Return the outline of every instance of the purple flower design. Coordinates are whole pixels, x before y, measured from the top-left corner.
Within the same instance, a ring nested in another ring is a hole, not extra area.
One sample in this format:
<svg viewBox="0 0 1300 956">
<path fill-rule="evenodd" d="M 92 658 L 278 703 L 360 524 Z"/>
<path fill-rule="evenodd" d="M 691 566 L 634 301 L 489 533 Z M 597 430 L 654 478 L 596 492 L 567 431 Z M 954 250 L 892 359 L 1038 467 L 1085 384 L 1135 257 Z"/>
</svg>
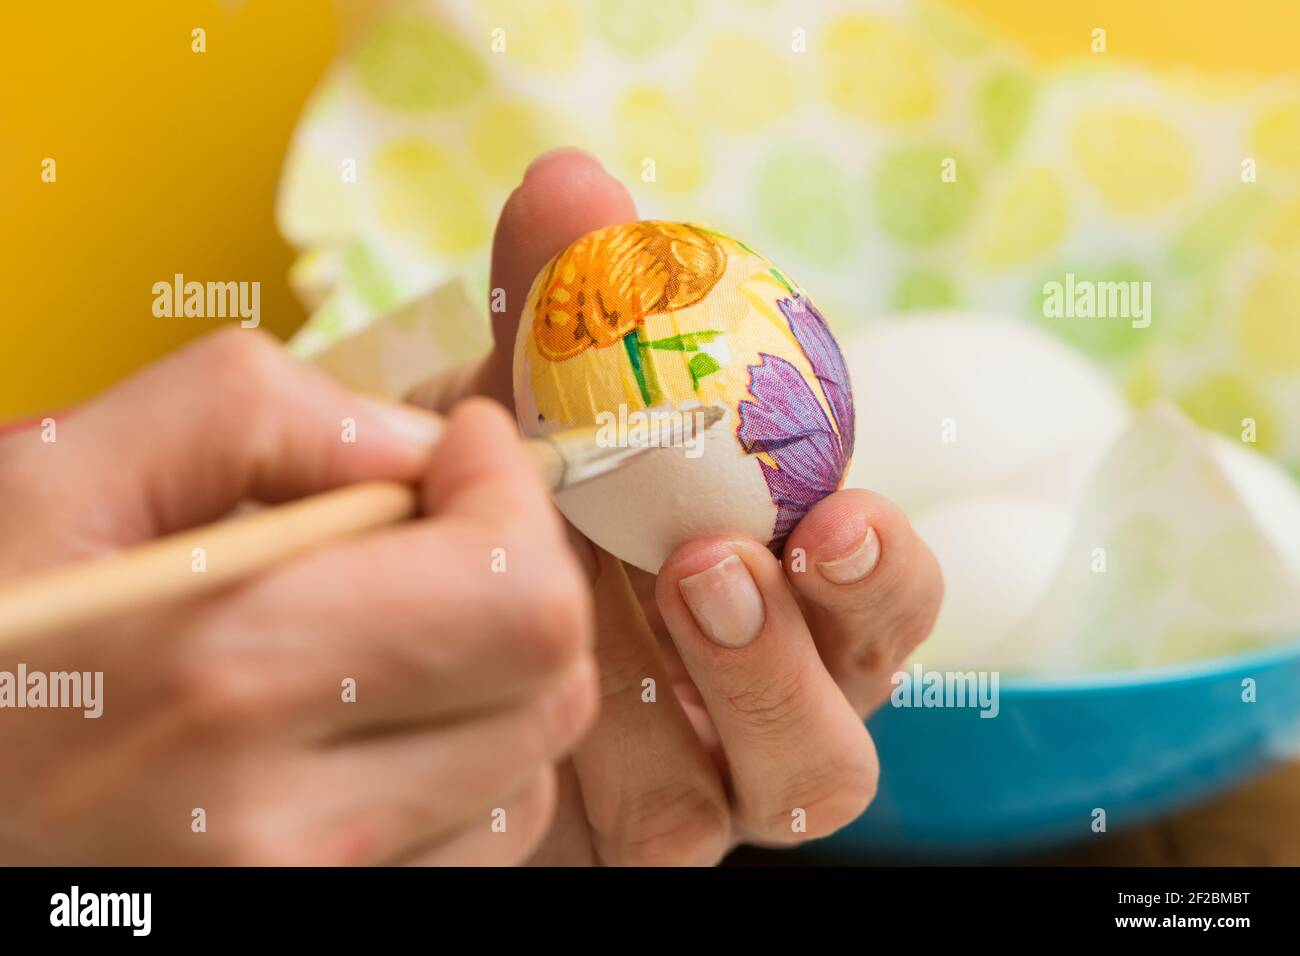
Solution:
<svg viewBox="0 0 1300 956">
<path fill-rule="evenodd" d="M 788 360 L 762 352 L 759 364 L 749 366 L 750 378 L 749 391 L 757 401 L 741 401 L 737 437 L 747 454 L 766 452 L 776 463 L 776 468 L 763 461 L 759 461 L 769 493 L 778 510 L 770 545 L 778 554 L 791 530 L 817 501 L 836 490 L 853 451 L 855 420 L 850 380 L 841 353 L 821 313 L 804 297 L 797 294 L 776 302 L 818 378 L 833 418 L 833 425 L 803 374 Z"/>
</svg>

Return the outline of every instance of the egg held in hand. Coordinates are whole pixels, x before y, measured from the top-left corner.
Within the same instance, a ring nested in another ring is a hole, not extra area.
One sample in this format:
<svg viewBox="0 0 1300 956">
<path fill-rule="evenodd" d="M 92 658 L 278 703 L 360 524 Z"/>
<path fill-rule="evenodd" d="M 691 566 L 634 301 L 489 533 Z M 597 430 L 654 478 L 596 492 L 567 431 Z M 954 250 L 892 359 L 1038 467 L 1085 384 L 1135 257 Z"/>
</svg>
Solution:
<svg viewBox="0 0 1300 956">
<path fill-rule="evenodd" d="M 557 492 L 556 501 L 564 515 L 594 543 L 634 566 L 656 573 L 673 549 L 691 540 L 719 534 L 748 536 L 780 551 L 790 531 L 814 503 L 838 488 L 853 453 L 854 409 L 847 369 L 824 319 L 802 290 L 770 261 L 742 243 L 700 225 L 649 221 L 607 227 L 579 238 L 540 271 L 524 305 L 515 346 L 514 389 L 518 423 L 527 437 L 583 426 L 597 426 L 601 444 L 637 445 L 663 443 L 673 418 L 710 404 L 725 410 L 723 420 L 685 444 L 641 455 L 617 470 Z"/>
</svg>

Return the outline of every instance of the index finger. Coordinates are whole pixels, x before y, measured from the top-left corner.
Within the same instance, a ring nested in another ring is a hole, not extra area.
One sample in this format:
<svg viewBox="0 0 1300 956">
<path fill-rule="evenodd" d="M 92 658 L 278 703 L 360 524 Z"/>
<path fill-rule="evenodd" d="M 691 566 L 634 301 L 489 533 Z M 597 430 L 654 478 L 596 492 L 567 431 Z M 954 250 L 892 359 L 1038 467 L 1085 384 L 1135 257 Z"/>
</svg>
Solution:
<svg viewBox="0 0 1300 956">
<path fill-rule="evenodd" d="M 589 653 L 592 639 L 587 581 L 532 462 L 523 451 L 513 420 L 493 402 L 473 398 L 452 411 L 423 487 L 427 517 L 310 553 L 240 587 L 206 607 L 194 637 L 174 647 L 177 669 L 201 683 L 232 685 L 237 696 L 273 682 L 278 721 L 304 727 L 308 735 L 328 737 L 362 728 L 392 727 L 513 705 Z M 356 698 L 341 708 L 337 689 L 345 678 L 355 681 Z"/>
</svg>

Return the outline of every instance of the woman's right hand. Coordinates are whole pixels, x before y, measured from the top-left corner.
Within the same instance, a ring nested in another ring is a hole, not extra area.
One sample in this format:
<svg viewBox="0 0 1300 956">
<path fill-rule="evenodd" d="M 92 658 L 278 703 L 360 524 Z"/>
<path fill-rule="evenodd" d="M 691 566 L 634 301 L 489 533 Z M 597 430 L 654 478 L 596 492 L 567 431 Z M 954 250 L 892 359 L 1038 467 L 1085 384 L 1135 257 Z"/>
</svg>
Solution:
<svg viewBox="0 0 1300 956">
<path fill-rule="evenodd" d="M 312 552 L 216 594 L 0 648 L 0 672 L 103 672 L 102 716 L 87 719 L 80 709 L 0 708 L 0 864 L 187 864 L 514 863 L 527 858 L 547 830 L 555 797 L 554 766 L 591 722 L 597 703 L 589 588 L 547 494 L 506 412 L 484 399 L 462 403 L 444 425 L 425 413 L 356 397 L 296 360 L 259 331 L 223 330 L 154 365 L 58 423 L 51 443 L 35 428 L 0 439 L 0 583 L 34 569 L 98 555 L 217 519 L 245 500 L 283 501 L 369 478 L 420 482 L 426 518 Z M 348 442 L 345 418 L 355 421 L 355 441 Z"/>
</svg>

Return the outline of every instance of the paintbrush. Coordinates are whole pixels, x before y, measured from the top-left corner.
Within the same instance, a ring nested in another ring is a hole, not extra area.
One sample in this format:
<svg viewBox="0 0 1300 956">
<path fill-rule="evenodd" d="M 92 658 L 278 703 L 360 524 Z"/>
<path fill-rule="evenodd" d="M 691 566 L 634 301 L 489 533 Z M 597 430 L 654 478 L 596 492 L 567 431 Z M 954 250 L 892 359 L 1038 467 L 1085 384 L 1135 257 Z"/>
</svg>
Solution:
<svg viewBox="0 0 1300 956">
<path fill-rule="evenodd" d="M 305 551 L 351 536 L 411 518 L 418 513 L 418 495 L 413 487 L 396 482 L 371 480 L 156 539 L 114 554 L 54 568 L 0 585 L 0 644 L 104 619 L 128 610 L 216 590 Z M 590 427 L 563 431 L 525 441 L 526 450 L 552 492 L 613 471 L 642 455 L 682 446 L 721 420 L 726 411 L 718 406 L 704 406 L 672 416 L 671 433 L 649 446 L 610 446 L 599 443 L 600 428 Z"/>
</svg>

